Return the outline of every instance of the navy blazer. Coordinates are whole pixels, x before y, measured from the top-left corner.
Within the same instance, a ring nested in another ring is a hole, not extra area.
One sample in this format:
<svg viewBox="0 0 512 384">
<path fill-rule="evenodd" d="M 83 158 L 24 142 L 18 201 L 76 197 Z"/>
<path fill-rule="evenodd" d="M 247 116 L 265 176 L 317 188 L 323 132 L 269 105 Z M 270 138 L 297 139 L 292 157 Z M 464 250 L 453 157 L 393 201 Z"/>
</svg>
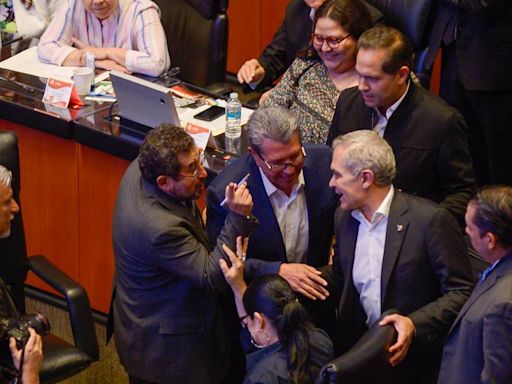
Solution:
<svg viewBox="0 0 512 384">
<path fill-rule="evenodd" d="M 477 285 L 472 294 L 459 313 L 450 331 L 444 350 L 439 379 L 439 384 L 494 383 L 512 383 L 512 253 L 509 253 L 495 268 L 482 283 Z"/>
<path fill-rule="evenodd" d="M 265 190 L 258 167 L 250 154 L 246 154 L 234 163 L 225 168 L 213 181 L 208 187 L 207 200 L 207 222 L 206 229 L 210 240 L 216 239 L 224 222 L 227 212 L 226 208 L 220 207 L 220 203 L 224 198 L 226 185 L 230 182 L 237 182 L 250 171 L 251 174 L 247 183 L 249 191 L 252 195 L 254 204 L 252 214 L 258 218 L 260 224 L 250 238 L 246 264 L 246 276 L 250 278 L 268 273 L 278 273 L 280 264 L 287 261 L 286 251 L 278 223 Z M 338 203 L 337 197 L 328 185 L 331 176 L 330 165 L 332 154 L 331 149 L 324 145 L 304 144 L 306 155 L 303 170 L 305 185 L 305 191 L 309 225 L 309 239 L 307 255 L 307 264 L 317 267 L 327 264 L 333 233 L 333 223 L 334 213 Z"/>
<path fill-rule="evenodd" d="M 435 369 L 440 359 L 443 340 L 458 312 L 470 294 L 473 283 L 466 247 L 459 227 L 451 214 L 428 200 L 401 193 L 395 189 L 388 220 L 381 276 L 381 312 L 394 308 L 412 320 L 416 328 L 416 335 L 406 359 L 398 365 L 395 374 L 397 383 L 421 382 L 413 380 Z M 365 312 L 359 300 L 359 295 L 354 285 L 352 274 L 359 223 L 349 212 L 338 209 L 335 219 L 335 230 L 336 238 L 334 259 L 330 277 L 337 286 L 342 289 L 338 308 L 337 331 L 335 346 L 338 352 L 343 353 L 352 347 L 367 329 Z"/>
</svg>

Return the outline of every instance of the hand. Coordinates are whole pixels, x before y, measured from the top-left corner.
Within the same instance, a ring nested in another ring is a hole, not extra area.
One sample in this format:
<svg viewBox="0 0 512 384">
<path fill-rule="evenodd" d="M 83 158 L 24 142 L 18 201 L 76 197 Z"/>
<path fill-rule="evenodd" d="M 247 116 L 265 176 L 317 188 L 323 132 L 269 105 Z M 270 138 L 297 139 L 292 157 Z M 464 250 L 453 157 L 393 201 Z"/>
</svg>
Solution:
<svg viewBox="0 0 512 384">
<path fill-rule="evenodd" d="M 234 183 L 227 184 L 225 192 L 226 204 L 230 211 L 234 213 L 238 214 L 242 216 L 246 216 L 250 215 L 253 205 L 252 195 L 250 193 L 245 182 L 238 186 Z"/>
<path fill-rule="evenodd" d="M 30 335 L 25 347 L 24 359 L 22 371 L 22 378 L 21 382 L 24 384 L 35 384 L 39 383 L 39 372 L 41 368 L 43 359 L 42 344 L 42 338 L 31 328 L 28 329 Z M 19 370 L 22 351 L 17 349 L 16 343 L 15 339 L 11 337 L 9 343 L 11 353 L 14 365 Z"/>
<path fill-rule="evenodd" d="M 260 96 L 260 98 L 258 102 L 260 106 L 261 106 L 268 97 L 269 96 L 271 91 L 273 90 L 271 89 L 270 89 L 266 91 Z"/>
<path fill-rule="evenodd" d="M 244 270 L 244 263 L 248 245 L 248 238 L 243 238 L 239 235 L 236 239 L 236 246 L 237 250 L 236 254 L 225 244 L 222 245 L 224 251 L 227 255 L 232 265 L 228 266 L 227 262 L 223 259 L 219 259 L 219 264 L 226 280 L 234 292 L 242 295 L 246 288 L 246 285 L 243 274 Z"/>
<path fill-rule="evenodd" d="M 124 66 L 120 65 L 112 60 L 95 60 L 95 64 L 96 68 L 98 68 L 108 70 L 117 70 L 117 71 L 129 74 L 132 73 L 128 71 Z"/>
<path fill-rule="evenodd" d="M 389 348 L 391 355 L 389 362 L 392 366 L 395 366 L 402 361 L 406 356 L 415 334 L 415 327 L 413 321 L 408 317 L 395 314 L 393 315 L 385 316 L 379 324 L 381 326 L 388 324 L 393 324 L 398 334 L 397 342 Z"/>
<path fill-rule="evenodd" d="M 330 293 L 323 287 L 327 286 L 327 282 L 319 276 L 322 274 L 317 269 L 306 264 L 296 263 L 282 263 L 279 270 L 279 275 L 283 277 L 291 286 L 293 290 L 303 295 L 312 300 L 320 299 L 321 300 L 325 300 Z"/>
<path fill-rule="evenodd" d="M 237 74 L 237 78 L 240 84 L 245 83 L 250 84 L 259 81 L 265 74 L 265 70 L 256 59 L 251 59 L 246 61 L 239 70 Z"/>
</svg>

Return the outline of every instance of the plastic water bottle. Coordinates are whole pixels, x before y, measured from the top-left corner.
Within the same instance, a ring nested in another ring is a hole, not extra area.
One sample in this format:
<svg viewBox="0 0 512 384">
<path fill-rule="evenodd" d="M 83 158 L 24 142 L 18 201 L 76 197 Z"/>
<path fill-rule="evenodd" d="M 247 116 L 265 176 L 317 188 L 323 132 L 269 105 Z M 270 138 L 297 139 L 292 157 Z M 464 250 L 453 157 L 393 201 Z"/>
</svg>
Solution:
<svg viewBox="0 0 512 384">
<path fill-rule="evenodd" d="M 91 82 L 91 92 L 94 92 L 95 90 L 95 56 L 91 52 L 87 52 L 86 55 L 86 67 L 92 68 L 92 79 L 90 80 Z"/>
<path fill-rule="evenodd" d="M 241 137 L 241 111 L 242 107 L 241 103 L 238 98 L 238 94 L 236 92 L 232 92 L 229 99 L 226 104 L 226 124 L 225 137 L 228 139 L 235 139 Z"/>
</svg>

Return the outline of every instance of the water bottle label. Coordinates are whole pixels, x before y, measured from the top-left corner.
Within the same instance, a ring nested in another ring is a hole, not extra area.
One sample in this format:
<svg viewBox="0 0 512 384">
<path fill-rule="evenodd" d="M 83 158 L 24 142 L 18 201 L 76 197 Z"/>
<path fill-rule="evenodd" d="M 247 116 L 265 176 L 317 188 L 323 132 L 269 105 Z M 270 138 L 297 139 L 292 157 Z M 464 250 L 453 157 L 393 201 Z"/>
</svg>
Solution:
<svg viewBox="0 0 512 384">
<path fill-rule="evenodd" d="M 230 119 L 240 119 L 241 117 L 241 111 L 237 110 L 233 111 L 228 111 L 227 114 L 227 118 Z"/>
</svg>

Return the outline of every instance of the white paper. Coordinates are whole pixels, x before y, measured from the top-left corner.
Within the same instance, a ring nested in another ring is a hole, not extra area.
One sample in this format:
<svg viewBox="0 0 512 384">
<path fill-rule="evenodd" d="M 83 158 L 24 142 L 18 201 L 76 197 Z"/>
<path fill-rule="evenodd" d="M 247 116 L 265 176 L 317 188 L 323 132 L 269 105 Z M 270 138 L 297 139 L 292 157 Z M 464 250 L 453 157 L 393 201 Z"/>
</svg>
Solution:
<svg viewBox="0 0 512 384">
<path fill-rule="evenodd" d="M 53 77 L 54 76 L 67 78 L 71 78 L 73 74 L 73 70 L 79 67 L 59 66 L 51 64 L 47 64 L 40 61 L 37 54 L 37 47 L 32 47 L 19 53 L 18 54 L 0 62 L 0 68 L 27 74 L 43 78 Z"/>
</svg>

